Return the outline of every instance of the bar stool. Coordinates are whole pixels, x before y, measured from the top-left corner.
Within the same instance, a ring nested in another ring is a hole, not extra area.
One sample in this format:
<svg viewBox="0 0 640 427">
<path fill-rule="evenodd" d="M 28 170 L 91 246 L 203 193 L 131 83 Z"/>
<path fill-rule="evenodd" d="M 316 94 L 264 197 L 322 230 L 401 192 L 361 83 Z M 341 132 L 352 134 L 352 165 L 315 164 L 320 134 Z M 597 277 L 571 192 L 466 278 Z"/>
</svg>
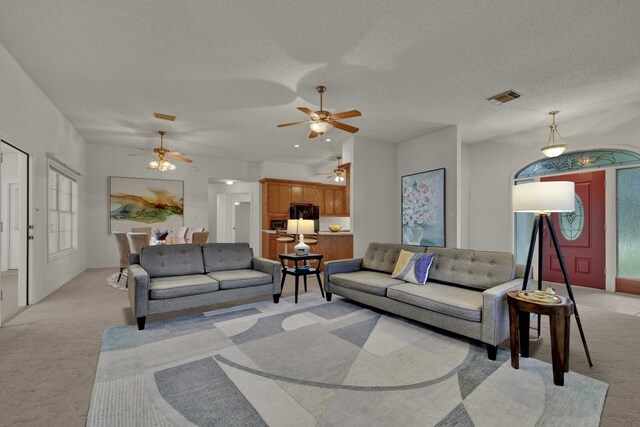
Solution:
<svg viewBox="0 0 640 427">
<path fill-rule="evenodd" d="M 288 253 L 288 244 L 291 243 L 295 242 L 295 238 L 291 235 L 287 234 L 286 230 L 282 229 L 277 229 L 276 232 L 277 238 L 276 236 L 276 241 L 285 244 L 285 253 Z"/>
</svg>

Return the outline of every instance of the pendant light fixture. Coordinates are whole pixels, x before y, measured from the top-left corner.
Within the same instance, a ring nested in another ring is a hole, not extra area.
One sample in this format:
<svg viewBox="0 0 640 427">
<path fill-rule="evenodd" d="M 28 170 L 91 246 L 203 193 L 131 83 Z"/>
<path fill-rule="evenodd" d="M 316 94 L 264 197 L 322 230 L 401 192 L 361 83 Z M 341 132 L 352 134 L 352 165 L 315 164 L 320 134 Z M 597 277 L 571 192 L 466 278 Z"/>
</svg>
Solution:
<svg viewBox="0 0 640 427">
<path fill-rule="evenodd" d="M 567 146 L 564 140 L 557 130 L 557 126 L 555 118 L 559 111 L 555 110 L 547 113 L 552 116 L 552 124 L 548 127 L 550 128 L 548 142 L 546 146 L 541 149 L 544 155 L 550 158 L 558 157 L 560 155 L 566 150 Z M 555 141 L 556 134 L 561 142 L 556 144 L 556 139 Z"/>
</svg>

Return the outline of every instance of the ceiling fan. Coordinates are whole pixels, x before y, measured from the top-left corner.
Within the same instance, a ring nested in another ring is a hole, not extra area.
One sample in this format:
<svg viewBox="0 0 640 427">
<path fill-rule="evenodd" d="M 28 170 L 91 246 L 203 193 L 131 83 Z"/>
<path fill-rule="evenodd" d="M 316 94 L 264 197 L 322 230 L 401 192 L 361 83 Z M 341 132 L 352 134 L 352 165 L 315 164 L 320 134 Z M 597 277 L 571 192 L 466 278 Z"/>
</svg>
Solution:
<svg viewBox="0 0 640 427">
<path fill-rule="evenodd" d="M 323 94 L 326 90 L 326 86 L 317 86 L 316 89 L 320 95 L 320 110 L 315 112 L 305 107 L 297 107 L 297 109 L 309 116 L 310 120 L 296 122 L 276 125 L 279 127 L 286 127 L 301 124 L 308 124 L 310 128 L 309 138 L 314 138 L 319 135 L 323 135 L 334 127 L 352 133 L 356 133 L 360 129 L 337 121 L 337 120 L 361 116 L 361 112 L 357 110 L 352 110 L 334 114 L 327 111 L 323 110 Z"/>
<path fill-rule="evenodd" d="M 333 179 L 336 182 L 344 182 L 346 179 L 346 169 L 340 167 L 340 164 L 341 156 L 337 156 L 337 166 L 330 175 L 325 178 L 329 179 Z M 318 175 L 323 175 L 326 173 L 322 173 Z"/>
<path fill-rule="evenodd" d="M 136 156 L 152 154 L 154 156 L 152 160 L 148 165 L 147 168 L 151 170 L 158 170 L 162 172 L 175 170 L 176 166 L 168 160 L 168 158 L 188 163 L 192 163 L 192 160 L 186 157 L 184 153 L 171 151 L 163 147 L 163 137 L 166 133 L 163 131 L 159 131 L 160 139 L 160 147 L 156 147 L 150 153 L 147 149 L 145 154 L 131 154 L 128 156 Z"/>
</svg>

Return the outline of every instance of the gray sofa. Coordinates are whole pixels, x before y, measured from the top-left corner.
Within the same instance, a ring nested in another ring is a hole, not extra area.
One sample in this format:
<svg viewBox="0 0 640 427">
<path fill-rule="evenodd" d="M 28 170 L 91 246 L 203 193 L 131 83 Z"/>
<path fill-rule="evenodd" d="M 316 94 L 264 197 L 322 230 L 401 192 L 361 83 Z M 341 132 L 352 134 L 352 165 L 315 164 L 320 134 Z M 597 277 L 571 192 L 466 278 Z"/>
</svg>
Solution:
<svg viewBox="0 0 640 427">
<path fill-rule="evenodd" d="M 334 293 L 352 300 L 468 337 L 478 340 L 486 344 L 489 359 L 496 360 L 497 345 L 509 337 L 508 309 L 506 295 L 508 291 L 521 289 L 523 278 L 516 278 L 516 267 L 513 254 L 448 248 L 423 247 L 394 244 L 371 243 L 363 259 L 353 259 L 325 262 L 324 285 L 328 302 Z M 413 252 L 436 252 L 429 274 L 427 285 L 417 285 L 390 277 L 401 249 Z"/>
<path fill-rule="evenodd" d="M 128 290 L 132 311 L 137 320 L 139 330 L 144 330 L 146 316 L 156 314 L 226 302 L 239 299 L 267 295 L 272 295 L 274 302 L 278 303 L 281 291 L 280 279 L 281 275 L 281 263 L 253 256 L 252 250 L 247 243 L 210 243 L 201 246 L 194 244 L 151 246 L 143 248 L 139 254 L 132 254 L 128 271 Z"/>
</svg>

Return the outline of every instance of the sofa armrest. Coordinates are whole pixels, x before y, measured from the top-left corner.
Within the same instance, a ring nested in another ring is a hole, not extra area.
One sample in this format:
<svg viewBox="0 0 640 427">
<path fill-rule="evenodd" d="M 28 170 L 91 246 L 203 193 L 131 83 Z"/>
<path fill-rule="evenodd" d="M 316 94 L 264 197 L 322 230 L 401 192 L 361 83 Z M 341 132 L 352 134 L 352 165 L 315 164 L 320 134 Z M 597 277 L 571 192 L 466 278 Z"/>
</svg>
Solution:
<svg viewBox="0 0 640 427">
<path fill-rule="evenodd" d="M 523 282 L 523 278 L 517 278 L 510 281 L 488 289 L 483 292 L 482 331 L 482 341 L 492 345 L 497 345 L 509 337 L 509 316 L 507 300 L 507 292 L 521 289 Z"/>
<path fill-rule="evenodd" d="M 272 275 L 273 281 L 273 294 L 280 294 L 281 292 L 281 263 L 276 261 L 264 258 L 255 257 L 252 259 L 253 265 L 253 269 L 267 274 Z"/>
<path fill-rule="evenodd" d="M 146 271 L 138 264 L 133 264 L 128 267 L 128 274 L 127 278 L 129 298 L 134 317 L 138 318 L 146 316 L 148 312 L 149 288 L 150 278 Z"/>
<path fill-rule="evenodd" d="M 129 264 L 132 265 L 136 264 L 140 264 L 140 254 L 138 253 L 131 253 L 129 256 Z"/>
<path fill-rule="evenodd" d="M 354 258 L 350 259 L 338 260 L 332 261 L 328 261 L 324 263 L 324 287 L 325 291 L 331 293 L 331 285 L 329 279 L 332 274 L 345 273 L 359 271 L 361 268 L 362 262 L 362 258 Z"/>
</svg>

